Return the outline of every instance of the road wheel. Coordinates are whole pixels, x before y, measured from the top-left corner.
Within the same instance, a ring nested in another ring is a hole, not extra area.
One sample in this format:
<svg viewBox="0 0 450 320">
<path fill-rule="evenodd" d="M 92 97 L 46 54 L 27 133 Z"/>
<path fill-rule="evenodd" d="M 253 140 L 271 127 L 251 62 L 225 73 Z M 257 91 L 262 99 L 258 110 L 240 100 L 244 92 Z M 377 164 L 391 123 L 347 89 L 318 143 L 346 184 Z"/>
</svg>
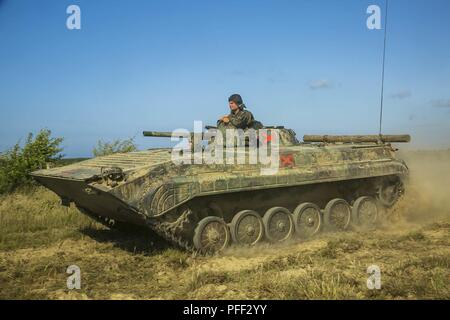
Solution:
<svg viewBox="0 0 450 320">
<path fill-rule="evenodd" d="M 240 245 L 254 245 L 262 239 L 264 235 L 264 225 L 262 219 L 257 212 L 250 210 L 244 210 L 239 212 L 234 216 L 230 226 L 231 235 L 234 242 Z"/>
<path fill-rule="evenodd" d="M 379 213 L 379 210 L 377 202 L 373 197 L 367 196 L 362 196 L 357 199 L 353 205 L 352 210 L 352 219 L 354 223 L 360 226 L 365 227 L 371 227 L 375 225 L 377 221 Z"/>
<path fill-rule="evenodd" d="M 327 228 L 331 230 L 337 230 L 341 231 L 345 230 L 349 227 L 351 219 L 351 208 L 347 202 L 343 199 L 336 198 L 330 201 L 326 206 L 324 210 L 324 222 Z"/>
<path fill-rule="evenodd" d="M 296 207 L 293 214 L 293 217 L 295 229 L 298 236 L 304 238 L 309 238 L 318 233 L 322 226 L 322 221 L 321 212 L 319 207 L 313 203 L 303 203 Z"/>
<path fill-rule="evenodd" d="M 193 240 L 195 248 L 202 252 L 207 253 L 213 253 L 218 252 L 224 249 L 228 246 L 230 239 L 230 233 L 227 225 L 222 218 L 217 217 L 213 216 L 209 216 L 201 220 L 198 224 L 194 232 L 194 236 Z"/>
<path fill-rule="evenodd" d="M 274 207 L 266 211 L 263 218 L 264 226 L 265 233 L 268 240 L 272 242 L 281 242 L 286 240 L 290 238 L 294 230 L 292 218 L 290 213 L 288 209 L 281 207 Z"/>
</svg>

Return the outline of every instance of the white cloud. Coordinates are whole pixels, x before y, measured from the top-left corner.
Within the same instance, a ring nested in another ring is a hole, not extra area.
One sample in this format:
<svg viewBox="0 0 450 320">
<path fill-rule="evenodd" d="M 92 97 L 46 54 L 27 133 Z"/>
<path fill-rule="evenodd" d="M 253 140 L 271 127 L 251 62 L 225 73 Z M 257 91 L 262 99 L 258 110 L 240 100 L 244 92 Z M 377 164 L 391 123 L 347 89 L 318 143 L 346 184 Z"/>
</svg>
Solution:
<svg viewBox="0 0 450 320">
<path fill-rule="evenodd" d="M 331 82 L 328 80 L 322 79 L 318 79 L 320 80 L 315 80 L 310 82 L 309 85 L 310 89 L 314 90 L 321 89 L 327 89 L 332 87 L 333 86 Z"/>
<path fill-rule="evenodd" d="M 407 90 L 404 90 L 397 92 L 390 95 L 391 98 L 398 99 L 403 99 L 411 97 L 412 95 L 411 91 Z"/>
<path fill-rule="evenodd" d="M 442 108 L 450 108 L 450 99 L 446 100 L 442 99 L 438 100 L 436 100 L 432 101 L 432 105 L 433 107 Z"/>
</svg>

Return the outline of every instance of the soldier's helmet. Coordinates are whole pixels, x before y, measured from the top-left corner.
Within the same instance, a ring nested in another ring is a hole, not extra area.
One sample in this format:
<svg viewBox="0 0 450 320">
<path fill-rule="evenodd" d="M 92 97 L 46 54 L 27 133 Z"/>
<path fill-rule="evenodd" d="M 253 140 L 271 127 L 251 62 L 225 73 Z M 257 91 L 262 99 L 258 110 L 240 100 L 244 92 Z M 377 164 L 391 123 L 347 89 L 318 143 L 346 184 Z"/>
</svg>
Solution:
<svg viewBox="0 0 450 320">
<path fill-rule="evenodd" d="M 228 99 L 229 102 L 233 101 L 234 102 L 237 104 L 240 109 L 244 109 L 245 107 L 242 97 L 238 94 L 232 94 Z"/>
</svg>

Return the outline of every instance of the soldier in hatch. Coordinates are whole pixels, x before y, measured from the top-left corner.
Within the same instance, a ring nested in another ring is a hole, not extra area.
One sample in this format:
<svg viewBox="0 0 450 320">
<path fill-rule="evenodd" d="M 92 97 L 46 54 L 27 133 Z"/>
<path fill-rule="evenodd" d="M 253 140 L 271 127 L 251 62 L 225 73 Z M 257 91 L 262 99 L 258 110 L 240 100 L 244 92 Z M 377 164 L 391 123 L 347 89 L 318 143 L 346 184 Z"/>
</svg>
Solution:
<svg viewBox="0 0 450 320">
<path fill-rule="evenodd" d="M 238 94 L 232 94 L 228 100 L 231 113 L 220 118 L 217 122 L 217 126 L 220 131 L 224 134 L 226 129 L 241 129 L 245 130 L 251 128 L 255 129 L 259 129 L 263 126 L 257 121 L 255 121 L 253 115 L 250 111 L 244 110 L 246 108 L 240 95 Z"/>
</svg>

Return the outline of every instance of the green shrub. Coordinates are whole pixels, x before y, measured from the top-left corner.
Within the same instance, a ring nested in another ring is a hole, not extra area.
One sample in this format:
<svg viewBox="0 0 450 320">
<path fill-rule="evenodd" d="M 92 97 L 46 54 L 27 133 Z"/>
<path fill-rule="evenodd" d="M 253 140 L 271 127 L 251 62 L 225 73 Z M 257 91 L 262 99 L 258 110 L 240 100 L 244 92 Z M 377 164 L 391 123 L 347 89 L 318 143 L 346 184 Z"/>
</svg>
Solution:
<svg viewBox="0 0 450 320">
<path fill-rule="evenodd" d="M 2 154 L 0 158 L 0 193 L 10 192 L 19 187 L 30 185 L 33 181 L 29 174 L 33 171 L 46 167 L 48 163 L 54 163 L 62 158 L 60 145 L 64 138 L 51 138 L 51 130 L 43 129 L 34 137 L 33 133 L 29 133 L 23 148 L 18 141 L 13 147 Z"/>
<path fill-rule="evenodd" d="M 125 153 L 135 151 L 137 151 L 137 148 L 132 137 L 131 139 L 122 140 L 118 139 L 111 142 L 104 142 L 101 140 L 98 141 L 92 152 L 95 157 L 108 155 L 116 153 Z"/>
</svg>

